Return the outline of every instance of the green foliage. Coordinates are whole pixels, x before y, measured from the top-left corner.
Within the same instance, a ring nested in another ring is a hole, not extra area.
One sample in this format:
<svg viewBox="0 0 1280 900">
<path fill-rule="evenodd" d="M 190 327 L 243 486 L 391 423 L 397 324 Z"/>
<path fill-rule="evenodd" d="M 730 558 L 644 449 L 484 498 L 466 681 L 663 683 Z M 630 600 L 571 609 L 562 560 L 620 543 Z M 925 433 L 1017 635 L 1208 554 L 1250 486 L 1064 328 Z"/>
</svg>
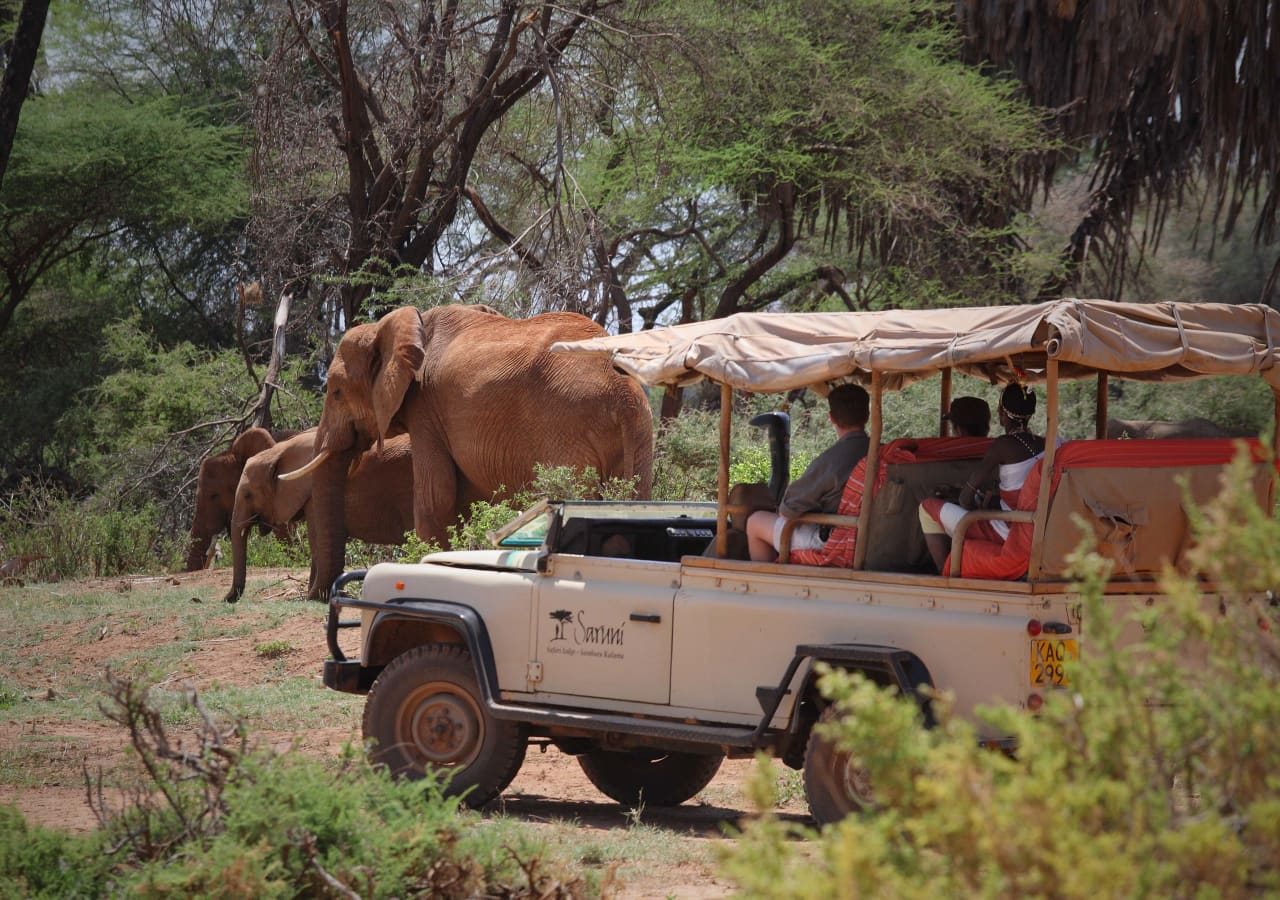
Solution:
<svg viewBox="0 0 1280 900">
<path fill-rule="evenodd" d="M 940 727 L 924 731 L 915 705 L 856 676 L 830 671 L 821 687 L 848 713 L 830 732 L 869 772 L 878 806 L 822 832 L 820 859 L 793 849 L 784 826 L 768 815 L 750 827 L 725 864 L 749 897 L 885 896 L 1247 896 L 1280 892 L 1280 734 L 1272 725 L 1280 714 L 1280 618 L 1265 596 L 1280 574 L 1280 523 L 1258 507 L 1249 484 L 1252 467 L 1239 459 L 1218 501 L 1192 519 L 1198 543 L 1188 562 L 1223 593 L 1205 597 L 1196 579 L 1170 572 L 1162 579 L 1162 597 L 1127 614 L 1102 592 L 1110 565 L 1094 554 L 1078 553 L 1075 560 L 1086 638 L 1080 663 L 1070 668 L 1071 688 L 1050 693 L 1039 716 L 1000 707 L 982 713 L 999 731 L 1017 737 L 1016 758 L 980 748 L 973 725 L 950 714 L 943 699 Z"/>
<path fill-rule="evenodd" d="M 301 523 L 296 529 L 292 541 L 280 541 L 272 532 L 262 536 L 255 528 L 250 530 L 246 548 L 246 562 L 248 566 L 277 568 L 304 567 L 310 565 L 310 553 L 307 540 L 305 523 Z M 229 549 L 224 555 L 222 563 L 228 567 L 231 563 Z"/>
<path fill-rule="evenodd" d="M 113 864 L 104 835 L 99 833 L 86 837 L 28 825 L 22 815 L 14 806 L 0 804 L 0 898 L 46 898 L 56 900 L 102 896 L 107 893 Z"/>
<path fill-rule="evenodd" d="M 414 563 L 418 562 L 425 556 L 442 551 L 440 547 L 433 542 L 425 541 L 418 537 L 415 531 L 411 530 L 404 534 L 404 542 L 398 550 L 395 557 L 396 561 Z"/>
<path fill-rule="evenodd" d="M 653 498 L 659 500 L 702 500 L 715 496 L 717 467 L 719 458 L 718 413 L 688 409 L 676 418 L 662 422 L 655 435 L 654 481 Z"/>
<path fill-rule="evenodd" d="M 0 543 L 9 555 L 33 557 L 23 577 L 28 580 L 58 580 L 80 576 L 108 576 L 161 570 L 179 558 L 181 538 L 163 535 L 157 527 L 159 517 L 154 507 L 120 508 L 100 494 L 80 501 L 67 495 L 63 489 L 45 482 L 27 480 L 13 494 L 0 498 Z"/>
<path fill-rule="evenodd" d="M 71 835 L 28 827 L 14 808 L 0 805 L 0 897 L 209 896 L 287 897 L 340 894 L 370 897 L 576 897 L 584 894 L 584 882 L 545 857 L 542 844 L 511 824 L 474 827 L 475 815 L 459 810 L 459 799 L 444 797 L 441 780 L 398 781 L 348 747 L 336 766 L 295 753 L 246 752 L 247 738 L 239 724 L 222 725 L 206 714 L 193 694 L 186 701 L 201 714 L 197 748 L 189 752 L 174 747 L 146 688 L 115 678 L 105 713 L 126 728 L 149 779 L 134 805 L 115 810 L 95 808 L 107 825 L 87 835 Z"/>
<path fill-rule="evenodd" d="M 661 60 L 649 89 L 621 92 L 617 128 L 588 152 L 577 183 L 623 232 L 634 233 L 658 218 L 672 232 L 695 220 L 701 241 L 664 238 L 659 265 L 633 273 L 629 295 L 660 297 L 691 284 L 699 286 L 700 316 L 709 316 L 717 294 L 768 246 L 759 223 L 743 219 L 743 207 L 761 209 L 765 227 L 776 225 L 778 191 L 794 192 L 797 244 L 752 289 L 751 306 L 780 300 L 791 308 L 824 308 L 949 305 L 1010 300 L 1029 267 L 1008 214 L 1021 203 L 1017 163 L 1048 145 L 1037 113 L 1018 96 L 1012 83 L 988 77 L 961 62 L 951 7 L 933 0 L 800 0 L 726 5 L 709 0 L 674 0 L 652 7 L 652 32 L 671 36 L 650 49 Z M 829 297 L 814 270 L 831 266 L 853 299 Z"/>
<path fill-rule="evenodd" d="M 289 641 L 279 640 L 275 640 L 261 643 L 254 646 L 254 652 L 259 656 L 268 659 L 277 659 L 298 651 Z"/>
</svg>

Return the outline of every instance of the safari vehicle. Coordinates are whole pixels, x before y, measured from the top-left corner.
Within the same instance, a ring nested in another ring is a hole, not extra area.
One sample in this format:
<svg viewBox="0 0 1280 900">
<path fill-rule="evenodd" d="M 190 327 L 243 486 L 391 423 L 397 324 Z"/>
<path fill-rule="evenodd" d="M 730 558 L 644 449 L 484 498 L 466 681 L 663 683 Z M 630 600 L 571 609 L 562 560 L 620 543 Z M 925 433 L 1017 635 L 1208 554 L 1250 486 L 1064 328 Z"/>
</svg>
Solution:
<svg viewBox="0 0 1280 900">
<path fill-rule="evenodd" d="M 340 577 L 331 596 L 324 683 L 336 690 L 368 694 L 363 723 L 377 759 L 410 776 L 431 767 L 452 769 L 451 787 L 477 806 L 499 794 L 516 774 L 530 742 L 572 753 L 598 789 L 621 803 L 679 804 L 707 785 L 724 758 L 764 751 L 803 771 L 807 800 L 818 822 L 834 821 L 871 799 L 860 768 L 813 727 L 837 714 L 815 687 L 817 663 L 856 670 L 915 699 L 930 724 L 930 687 L 952 693 L 957 714 L 973 717 L 982 741 L 1001 746 L 1009 738 L 975 716 L 978 705 L 999 702 L 1035 711 L 1048 691 L 1065 683 L 1087 633 L 1064 563 L 1081 536 L 1073 515 L 1092 525 L 1100 550 L 1118 563 L 1106 594 L 1118 608 L 1158 603 L 1157 571 L 1182 560 L 1189 539 L 1182 484 L 1196 503 L 1211 498 L 1241 443 L 1227 440 L 1104 441 L 1109 378 L 1167 381 L 1222 375 L 1256 375 L 1280 398 L 1280 315 L 1266 307 L 1064 300 L 1035 306 L 833 314 L 757 314 L 559 345 L 563 353 L 609 353 L 615 366 L 649 385 L 686 384 L 705 378 L 721 384 L 721 456 L 716 504 L 542 502 L 495 535 L 494 550 L 434 553 L 417 564 L 384 564 Z M 728 559 L 730 517 L 745 512 L 729 501 L 730 418 L 734 391 L 779 392 L 847 381 L 864 383 L 871 396 L 870 452 L 847 486 L 840 515 L 815 518 L 845 533 L 848 556 L 823 566 L 792 564 L 785 548 L 775 564 Z M 1001 383 L 1016 379 L 1038 385 L 1046 402 L 1046 450 L 1013 512 L 972 512 L 957 530 L 947 574 L 932 573 L 916 519 L 916 505 L 939 482 L 959 483 L 978 465 L 985 441 L 940 436 L 881 443 L 883 393 L 937 375 L 942 414 L 949 406 L 953 371 Z M 1058 442 L 1060 381 L 1094 379 L 1098 439 Z M 966 522 L 995 515 L 1013 523 L 1010 538 L 979 561 Z M 1272 469 L 1254 440 L 1257 496 L 1271 509 Z M 338 637 L 348 627 L 360 629 L 359 654 L 349 659 Z"/>
</svg>

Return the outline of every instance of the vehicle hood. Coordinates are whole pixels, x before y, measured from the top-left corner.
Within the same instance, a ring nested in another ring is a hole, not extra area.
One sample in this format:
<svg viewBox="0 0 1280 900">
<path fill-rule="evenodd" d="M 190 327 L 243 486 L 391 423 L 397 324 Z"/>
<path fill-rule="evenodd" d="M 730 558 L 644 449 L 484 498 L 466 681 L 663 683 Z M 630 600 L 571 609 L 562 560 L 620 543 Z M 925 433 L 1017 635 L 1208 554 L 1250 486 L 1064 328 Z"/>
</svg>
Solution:
<svg viewBox="0 0 1280 900">
<path fill-rule="evenodd" d="M 541 550 L 533 549 L 504 550 L 500 549 L 485 549 L 487 550 L 451 551 L 428 554 L 421 559 L 421 563 L 427 564 L 468 568 L 504 570 L 536 571 L 537 560 L 541 554 Z"/>
</svg>

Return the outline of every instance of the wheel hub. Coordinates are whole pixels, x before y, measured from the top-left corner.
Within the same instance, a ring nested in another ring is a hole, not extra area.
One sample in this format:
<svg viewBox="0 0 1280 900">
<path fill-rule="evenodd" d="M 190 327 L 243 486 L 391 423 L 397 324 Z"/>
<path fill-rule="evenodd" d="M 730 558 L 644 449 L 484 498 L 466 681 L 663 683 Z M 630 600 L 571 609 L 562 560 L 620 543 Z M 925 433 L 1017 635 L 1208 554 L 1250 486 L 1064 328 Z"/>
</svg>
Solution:
<svg viewBox="0 0 1280 900">
<path fill-rule="evenodd" d="M 868 771 L 863 767 L 856 764 L 850 755 L 842 754 L 841 779 L 845 795 L 864 809 L 874 806 L 874 794 Z"/>
<path fill-rule="evenodd" d="M 405 723 L 404 741 L 411 745 L 426 765 L 436 767 L 465 766 L 476 756 L 481 742 L 482 729 L 478 712 L 468 699 L 450 692 L 435 691 L 420 695 L 416 702 L 407 705 L 411 712 Z"/>
</svg>

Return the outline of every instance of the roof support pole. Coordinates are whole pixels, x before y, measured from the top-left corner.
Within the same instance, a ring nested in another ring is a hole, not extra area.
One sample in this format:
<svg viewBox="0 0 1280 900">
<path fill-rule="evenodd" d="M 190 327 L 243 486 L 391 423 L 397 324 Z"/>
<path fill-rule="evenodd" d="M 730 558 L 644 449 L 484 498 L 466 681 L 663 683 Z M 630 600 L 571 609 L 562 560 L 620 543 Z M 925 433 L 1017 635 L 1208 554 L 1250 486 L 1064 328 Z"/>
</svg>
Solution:
<svg viewBox="0 0 1280 900">
<path fill-rule="evenodd" d="M 852 565 L 852 570 L 862 570 L 869 542 L 866 538 L 870 515 L 876 492 L 882 431 L 882 374 L 874 370 L 871 374 L 869 433 L 869 445 L 862 503 L 858 518 L 857 538 Z"/>
<path fill-rule="evenodd" d="M 1280 454 L 1280 389 L 1272 387 L 1273 399 L 1273 421 L 1272 450 L 1273 454 Z"/>
<path fill-rule="evenodd" d="M 1109 398 L 1108 393 L 1109 375 L 1105 372 L 1098 372 L 1097 379 L 1095 414 L 1095 438 L 1104 439 L 1107 435 L 1108 405 Z"/>
<path fill-rule="evenodd" d="M 1053 478 L 1053 469 L 1056 451 L 1058 428 L 1058 361 L 1050 356 L 1046 362 L 1046 412 L 1045 449 L 1041 464 L 1041 478 L 1033 525 L 1033 542 L 1027 577 L 1028 582 L 1035 582 L 1041 573 L 1046 522 Z"/>
<path fill-rule="evenodd" d="M 947 415 L 950 411 L 952 388 L 952 368 L 944 368 L 941 373 L 940 414 L 938 435 L 945 437 L 950 434 L 950 425 Z"/>
<path fill-rule="evenodd" d="M 1274 459 L 1280 452 L 1280 390 L 1272 386 L 1273 400 L 1273 428 L 1271 452 Z M 1267 510 L 1274 510 L 1275 504 L 1276 479 L 1273 477 L 1270 481 L 1267 493 Z"/>
<path fill-rule="evenodd" d="M 720 447 L 717 492 L 717 515 L 716 552 L 717 558 L 723 559 L 727 557 L 728 549 L 728 510 L 730 449 L 733 397 L 733 388 L 727 384 L 721 384 Z"/>
</svg>

